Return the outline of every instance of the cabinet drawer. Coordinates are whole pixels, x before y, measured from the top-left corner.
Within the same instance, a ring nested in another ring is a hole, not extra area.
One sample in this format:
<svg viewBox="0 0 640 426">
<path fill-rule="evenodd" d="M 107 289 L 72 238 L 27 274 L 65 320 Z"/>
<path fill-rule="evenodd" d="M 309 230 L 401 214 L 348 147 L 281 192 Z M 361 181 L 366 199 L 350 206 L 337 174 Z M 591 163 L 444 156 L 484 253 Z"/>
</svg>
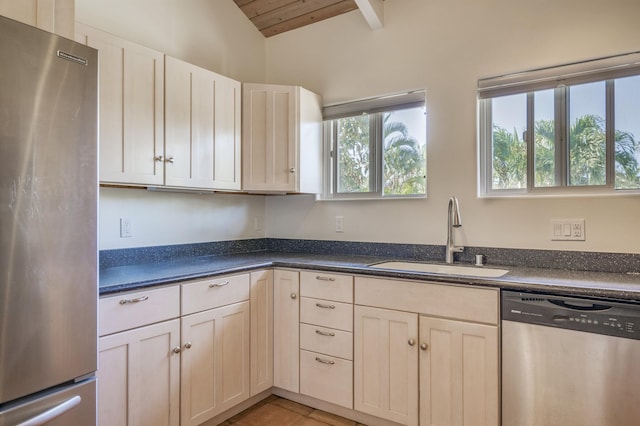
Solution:
<svg viewBox="0 0 640 426">
<path fill-rule="evenodd" d="M 158 322 L 180 316 L 180 290 L 178 285 L 168 287 L 122 294 L 99 299 L 99 335 L 101 336 Z"/>
<path fill-rule="evenodd" d="M 302 350 L 300 352 L 300 393 L 345 407 L 351 409 L 353 408 L 353 362 L 313 352 Z"/>
<path fill-rule="evenodd" d="M 353 334 L 349 332 L 306 324 L 300 324 L 300 348 L 307 350 L 337 357 L 349 360 L 353 360 Z"/>
<path fill-rule="evenodd" d="M 182 315 L 186 315 L 222 306 L 247 300 L 250 298 L 250 274 L 219 277 L 212 279 L 200 280 L 182 285 Z"/>
<path fill-rule="evenodd" d="M 491 324 L 497 324 L 499 315 L 499 289 L 479 288 L 449 284 L 440 284 L 425 282 L 415 282 L 374 278 L 356 277 L 355 282 L 355 304 L 376 307 L 469 321 Z"/>
<path fill-rule="evenodd" d="M 310 324 L 338 329 L 352 332 L 353 328 L 353 305 L 351 304 L 304 297 L 300 297 L 300 322 Z"/>
<path fill-rule="evenodd" d="M 353 303 L 353 277 L 349 275 L 333 274 L 321 272 L 316 272 L 302 271 L 300 274 L 301 296 L 349 303 Z"/>
</svg>

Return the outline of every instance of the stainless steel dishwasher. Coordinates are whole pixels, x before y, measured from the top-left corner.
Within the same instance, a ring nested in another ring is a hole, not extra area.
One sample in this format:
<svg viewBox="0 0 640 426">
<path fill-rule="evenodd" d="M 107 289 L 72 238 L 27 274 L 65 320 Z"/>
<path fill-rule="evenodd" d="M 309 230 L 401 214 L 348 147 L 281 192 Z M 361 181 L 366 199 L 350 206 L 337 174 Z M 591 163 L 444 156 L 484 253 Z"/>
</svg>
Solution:
<svg viewBox="0 0 640 426">
<path fill-rule="evenodd" d="M 502 426 L 640 426 L 640 305 L 626 302 L 507 291 L 502 291 Z"/>
</svg>

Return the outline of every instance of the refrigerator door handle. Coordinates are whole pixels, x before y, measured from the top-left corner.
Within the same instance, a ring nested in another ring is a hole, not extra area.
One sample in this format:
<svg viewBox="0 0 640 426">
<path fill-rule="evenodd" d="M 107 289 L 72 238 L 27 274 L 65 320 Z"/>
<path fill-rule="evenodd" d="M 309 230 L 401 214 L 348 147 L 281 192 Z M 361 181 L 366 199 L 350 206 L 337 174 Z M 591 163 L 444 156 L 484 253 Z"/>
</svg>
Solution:
<svg viewBox="0 0 640 426">
<path fill-rule="evenodd" d="M 43 425 L 58 417 L 59 417 L 68 412 L 80 404 L 82 400 L 80 396 L 76 395 L 46 411 L 19 424 L 16 426 L 38 426 Z"/>
</svg>

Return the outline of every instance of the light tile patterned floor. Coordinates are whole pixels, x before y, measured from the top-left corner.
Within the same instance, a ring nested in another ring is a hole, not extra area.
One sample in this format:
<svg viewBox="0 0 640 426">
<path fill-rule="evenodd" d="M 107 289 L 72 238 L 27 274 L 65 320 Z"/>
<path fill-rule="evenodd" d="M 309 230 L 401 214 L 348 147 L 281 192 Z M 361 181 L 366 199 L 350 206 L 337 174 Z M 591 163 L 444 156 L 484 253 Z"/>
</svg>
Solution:
<svg viewBox="0 0 640 426">
<path fill-rule="evenodd" d="M 319 410 L 303 405 L 273 395 L 224 422 L 220 426 L 311 426 L 366 426 L 359 423 Z"/>
</svg>

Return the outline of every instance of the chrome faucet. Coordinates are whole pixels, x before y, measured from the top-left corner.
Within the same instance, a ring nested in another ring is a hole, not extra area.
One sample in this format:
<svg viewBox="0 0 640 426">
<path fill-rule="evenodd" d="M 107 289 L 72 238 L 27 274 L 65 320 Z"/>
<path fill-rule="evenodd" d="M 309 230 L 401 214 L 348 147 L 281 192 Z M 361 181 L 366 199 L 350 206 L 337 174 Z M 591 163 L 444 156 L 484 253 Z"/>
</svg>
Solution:
<svg viewBox="0 0 640 426">
<path fill-rule="evenodd" d="M 462 252 L 464 248 L 463 246 L 456 246 L 454 242 L 454 235 L 453 228 L 457 228 L 462 226 L 461 221 L 458 201 L 455 196 L 449 199 L 448 208 L 447 238 L 445 257 L 445 262 L 449 264 L 453 263 L 453 259 L 454 253 Z"/>
</svg>

